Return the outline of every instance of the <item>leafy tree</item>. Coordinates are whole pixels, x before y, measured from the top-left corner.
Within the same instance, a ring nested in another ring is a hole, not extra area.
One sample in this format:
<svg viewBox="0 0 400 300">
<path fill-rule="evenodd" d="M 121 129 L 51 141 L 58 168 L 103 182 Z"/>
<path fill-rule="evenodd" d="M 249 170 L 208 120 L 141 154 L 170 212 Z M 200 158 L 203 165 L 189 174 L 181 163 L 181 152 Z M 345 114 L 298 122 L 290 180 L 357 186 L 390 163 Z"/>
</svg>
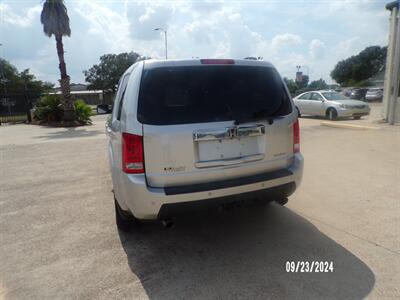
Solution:
<svg viewBox="0 0 400 300">
<path fill-rule="evenodd" d="M 146 57 L 141 57 L 138 53 L 130 52 L 131 53 L 110 54 L 106 54 L 100 57 L 100 63 L 94 65 L 88 70 L 83 71 L 86 80 L 89 84 L 88 89 L 97 89 L 106 91 L 110 91 L 115 93 L 120 78 L 125 71 L 133 64 L 140 60 L 147 59 Z"/>
<path fill-rule="evenodd" d="M 327 83 L 321 78 L 321 79 L 313 81 L 308 85 L 308 88 L 311 90 L 319 90 L 328 89 L 329 87 Z"/>
<path fill-rule="evenodd" d="M 21 72 L 18 72 L 17 68 L 4 59 L 0 58 L 0 112 L 7 113 L 7 114 L 11 112 L 11 106 L 13 111 L 19 112 L 28 111 L 36 100 L 39 99 L 42 94 L 51 90 L 53 86 L 53 84 L 40 81 L 36 79 L 34 75 L 30 74 L 28 69 Z"/>
<path fill-rule="evenodd" d="M 69 121 L 75 120 L 74 107 L 73 99 L 70 94 L 70 78 L 67 73 L 64 57 L 64 50 L 62 40 L 62 36 L 71 36 L 71 30 L 69 24 L 69 19 L 66 7 L 63 0 L 46 0 L 43 4 L 43 8 L 41 14 L 41 22 L 43 25 L 43 31 L 48 37 L 55 36 L 57 52 L 59 61 L 59 67 L 61 75 L 60 84 L 63 97 L 64 120 Z"/>
<path fill-rule="evenodd" d="M 337 82 L 342 85 L 348 85 L 349 82 L 356 82 L 364 81 L 373 76 L 379 72 L 384 70 L 386 58 L 387 47 L 371 46 L 366 48 L 357 55 L 348 58 L 337 63 L 335 67 L 331 73 L 331 77 Z"/>
<path fill-rule="evenodd" d="M 291 95 L 295 95 L 296 91 L 298 90 L 298 86 L 297 85 L 293 79 L 289 79 L 285 77 L 283 79 L 285 82 L 288 88 Z"/>
</svg>

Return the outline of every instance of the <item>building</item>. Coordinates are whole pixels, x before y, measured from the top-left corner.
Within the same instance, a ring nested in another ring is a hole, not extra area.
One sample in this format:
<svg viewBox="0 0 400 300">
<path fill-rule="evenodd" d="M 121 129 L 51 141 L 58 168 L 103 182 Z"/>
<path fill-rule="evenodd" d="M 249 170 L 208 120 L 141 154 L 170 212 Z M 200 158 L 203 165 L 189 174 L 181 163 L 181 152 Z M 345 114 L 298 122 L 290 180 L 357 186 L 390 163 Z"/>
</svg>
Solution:
<svg viewBox="0 0 400 300">
<path fill-rule="evenodd" d="M 383 117 L 389 124 L 400 123 L 400 47 L 400 32 L 399 9 L 400 0 L 396 0 L 387 4 L 386 7 L 390 12 L 390 27 L 388 48 L 387 55 L 385 76 L 383 104 Z"/>
<path fill-rule="evenodd" d="M 71 93 L 72 97 L 76 99 L 80 99 L 84 100 L 87 104 L 91 105 L 106 104 L 112 104 L 113 102 L 113 94 L 111 93 L 106 93 L 105 94 L 103 90 L 89 90 L 87 89 L 87 85 L 83 84 L 77 84 L 71 83 L 70 86 Z M 52 94 L 61 95 L 61 91 L 59 87 L 54 89 L 54 92 L 48 94 Z"/>
</svg>

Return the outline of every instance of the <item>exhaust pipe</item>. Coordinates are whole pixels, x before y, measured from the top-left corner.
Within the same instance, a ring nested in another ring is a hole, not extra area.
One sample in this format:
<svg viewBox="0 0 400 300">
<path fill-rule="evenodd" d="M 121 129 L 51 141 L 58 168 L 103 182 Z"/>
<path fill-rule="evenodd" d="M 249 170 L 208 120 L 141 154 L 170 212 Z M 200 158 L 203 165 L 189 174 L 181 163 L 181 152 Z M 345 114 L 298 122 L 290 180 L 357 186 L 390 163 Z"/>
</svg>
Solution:
<svg viewBox="0 0 400 300">
<path fill-rule="evenodd" d="M 288 198 L 280 198 L 282 199 L 275 200 L 279 205 L 283 206 L 287 204 L 288 202 Z"/>
<path fill-rule="evenodd" d="M 175 225 L 173 221 L 171 220 L 173 219 L 169 219 L 169 218 L 167 219 L 163 219 L 161 222 L 164 228 L 170 229 L 174 227 Z"/>
</svg>

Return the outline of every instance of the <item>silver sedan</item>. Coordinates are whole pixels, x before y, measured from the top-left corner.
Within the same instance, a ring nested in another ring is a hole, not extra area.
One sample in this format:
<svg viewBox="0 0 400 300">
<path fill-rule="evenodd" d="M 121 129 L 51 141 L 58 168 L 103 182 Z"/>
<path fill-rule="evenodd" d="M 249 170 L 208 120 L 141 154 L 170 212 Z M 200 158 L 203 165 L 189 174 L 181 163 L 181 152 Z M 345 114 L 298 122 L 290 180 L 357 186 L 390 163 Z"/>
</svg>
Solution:
<svg viewBox="0 0 400 300">
<path fill-rule="evenodd" d="M 334 120 L 340 117 L 352 117 L 355 119 L 359 119 L 363 116 L 370 114 L 370 108 L 368 104 L 362 101 L 357 100 L 353 100 L 335 91 L 325 90 L 327 91 L 311 91 L 303 93 L 293 99 L 300 117 L 303 114 L 317 116 L 324 116 L 332 120 Z"/>
</svg>

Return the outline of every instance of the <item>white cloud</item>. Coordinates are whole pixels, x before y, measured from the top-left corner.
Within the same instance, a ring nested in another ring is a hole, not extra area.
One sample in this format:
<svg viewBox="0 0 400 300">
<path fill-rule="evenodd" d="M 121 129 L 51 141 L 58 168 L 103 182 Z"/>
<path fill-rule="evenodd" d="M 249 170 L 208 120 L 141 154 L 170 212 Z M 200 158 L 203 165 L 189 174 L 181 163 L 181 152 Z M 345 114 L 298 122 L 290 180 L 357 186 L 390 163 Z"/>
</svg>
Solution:
<svg viewBox="0 0 400 300">
<path fill-rule="evenodd" d="M 170 58 L 201 57 L 225 57 L 242 58 L 248 56 L 260 56 L 273 63 L 284 76 L 294 77 L 296 65 L 309 65 L 311 80 L 321 77 L 330 82 L 329 74 L 337 61 L 356 54 L 368 45 L 383 45 L 387 43 L 388 21 L 388 12 L 384 9 L 384 5 L 373 0 L 316 2 L 304 1 L 300 3 L 251 1 L 251 2 L 212 0 L 175 1 L 156 0 L 114 1 L 97 1 L 81 0 L 67 3 L 71 22 L 72 38 L 65 39 L 67 66 L 75 81 L 82 81 L 82 69 L 88 69 L 102 54 L 132 51 L 155 58 L 162 58 L 164 54 L 164 35 L 153 30 L 157 27 L 162 27 L 168 30 L 168 49 Z M 42 77 L 47 79 L 57 73 L 57 59 L 53 50 L 54 41 L 45 38 L 41 32 L 39 17 L 41 7 L 36 0 L 12 1 L 5 0 L 0 4 L 2 39 L 9 58 L 23 68 L 34 68 Z M 40 53 L 47 53 L 52 59 L 46 60 Z M 47 40 L 52 48 L 47 49 Z M 28 1 L 32 3 L 29 8 Z"/>
<path fill-rule="evenodd" d="M 40 14 L 41 10 L 41 6 L 39 5 L 34 6 L 24 10 L 23 14 L 18 14 L 14 12 L 14 10 L 8 5 L 4 3 L 0 3 L 0 14 L 2 18 L 2 22 L 21 27 L 28 27 L 32 25 L 34 21 Z"/>
<path fill-rule="evenodd" d="M 75 3 L 75 11 L 85 20 L 89 23 L 88 33 L 94 35 L 98 36 L 99 39 L 103 39 L 108 43 L 110 51 L 117 52 L 127 51 L 130 47 L 129 30 L 129 24 L 124 15 L 121 14 L 107 7 L 91 1 L 80 1 Z"/>
<path fill-rule="evenodd" d="M 168 28 L 168 23 L 171 17 L 173 12 L 172 7 L 168 6 L 164 4 L 154 3 L 147 3 L 133 2 L 128 4 L 127 9 L 127 19 L 129 23 L 130 35 L 133 39 L 148 40 L 154 40 L 159 38 L 159 33 L 154 31 L 154 29 L 160 27 L 166 29 Z"/>
<path fill-rule="evenodd" d="M 324 56 L 325 46 L 324 42 L 323 42 L 318 39 L 314 39 L 310 42 L 309 47 L 309 53 L 311 58 L 314 59 L 319 59 L 323 57 Z"/>
<path fill-rule="evenodd" d="M 271 46 L 274 51 L 277 51 L 283 48 L 288 47 L 295 45 L 301 44 L 303 40 L 302 39 L 299 35 L 288 33 L 284 33 L 286 34 L 281 34 L 276 36 L 272 39 Z"/>
<path fill-rule="evenodd" d="M 215 11 L 206 18 L 195 18 L 190 22 L 186 23 L 183 30 L 189 39 L 193 39 L 196 44 L 207 44 L 215 49 L 213 55 L 217 57 L 221 57 L 223 53 L 225 57 L 242 58 L 249 56 L 263 56 L 267 58 L 277 54 L 281 51 L 290 50 L 292 46 L 301 44 L 303 40 L 299 35 L 288 33 L 279 34 L 275 36 L 270 40 L 266 39 L 263 35 L 258 32 L 253 30 L 247 25 L 239 11 L 239 7 L 231 6 Z"/>
<path fill-rule="evenodd" d="M 192 1 L 191 2 L 191 7 L 195 10 L 200 12 L 201 13 L 208 13 L 222 9 L 223 5 L 223 1 L 217 0 L 194 0 Z"/>
<path fill-rule="evenodd" d="M 361 47 L 362 42 L 359 36 L 355 36 L 348 39 L 344 40 L 340 42 L 333 48 L 334 52 L 339 59 L 342 59 L 347 57 L 351 55 L 356 55 L 358 51 L 362 51 L 362 45 Z"/>
</svg>

